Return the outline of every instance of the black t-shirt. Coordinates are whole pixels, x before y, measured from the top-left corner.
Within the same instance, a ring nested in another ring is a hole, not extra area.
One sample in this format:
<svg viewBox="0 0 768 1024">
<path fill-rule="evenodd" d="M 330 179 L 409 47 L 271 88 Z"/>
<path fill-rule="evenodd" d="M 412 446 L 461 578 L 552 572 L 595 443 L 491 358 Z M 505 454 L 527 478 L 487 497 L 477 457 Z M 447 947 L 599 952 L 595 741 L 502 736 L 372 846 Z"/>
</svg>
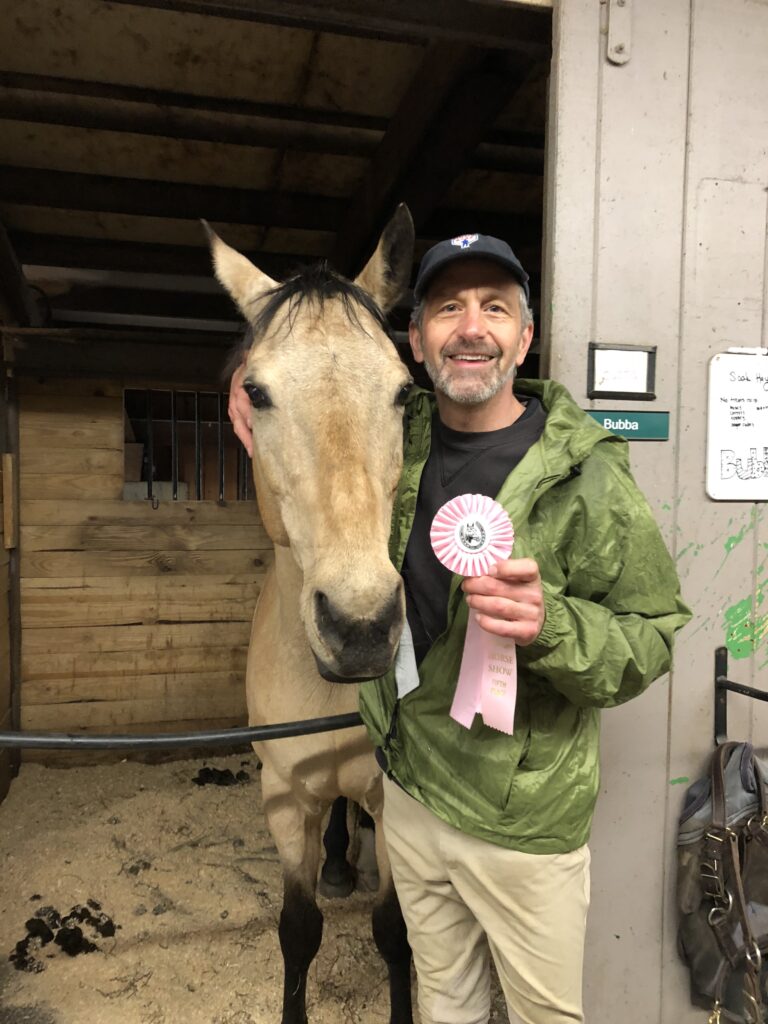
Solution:
<svg viewBox="0 0 768 1024">
<path fill-rule="evenodd" d="M 511 426 L 488 432 L 462 432 L 446 427 L 435 412 L 432 425 L 431 449 L 422 474 L 413 526 L 406 550 L 402 571 L 405 587 L 407 618 L 413 637 L 417 663 L 421 662 L 435 640 L 446 628 L 448 599 L 452 574 L 437 559 L 432 549 L 429 537 L 433 516 L 444 503 L 462 494 L 473 493 L 495 497 L 509 474 L 543 432 L 547 413 L 537 398 L 528 398 L 524 414 Z"/>
</svg>

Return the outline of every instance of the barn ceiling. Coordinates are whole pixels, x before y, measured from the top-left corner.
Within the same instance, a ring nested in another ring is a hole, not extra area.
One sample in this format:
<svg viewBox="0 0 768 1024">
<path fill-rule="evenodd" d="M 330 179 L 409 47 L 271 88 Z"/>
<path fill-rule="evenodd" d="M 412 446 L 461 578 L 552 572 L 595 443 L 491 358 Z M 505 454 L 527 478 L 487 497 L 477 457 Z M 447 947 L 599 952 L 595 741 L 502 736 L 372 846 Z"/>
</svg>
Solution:
<svg viewBox="0 0 768 1024">
<path fill-rule="evenodd" d="M 439 237 L 486 230 L 509 240 L 531 272 L 536 303 L 540 269 L 546 91 L 551 39 L 551 0 L 377 0 L 314 0 L 4 0 L 0 38 L 0 322 L 16 325 L 15 357 L 22 365 L 88 363 L 93 371 L 119 370 L 126 339 L 153 345 L 159 355 L 170 346 L 188 345 L 220 355 L 239 326 L 232 305 L 212 279 L 200 217 L 277 278 L 303 262 L 325 256 L 347 274 L 359 270 L 398 201 L 408 201 L 417 226 L 419 255 Z"/>
</svg>

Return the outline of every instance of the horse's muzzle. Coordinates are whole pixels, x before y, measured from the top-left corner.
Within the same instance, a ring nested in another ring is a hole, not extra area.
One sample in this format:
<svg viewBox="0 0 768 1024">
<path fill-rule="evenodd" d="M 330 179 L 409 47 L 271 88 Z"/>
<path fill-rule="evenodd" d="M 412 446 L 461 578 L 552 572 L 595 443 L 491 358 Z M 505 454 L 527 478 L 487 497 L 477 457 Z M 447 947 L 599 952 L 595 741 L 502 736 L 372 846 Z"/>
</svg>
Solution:
<svg viewBox="0 0 768 1024">
<path fill-rule="evenodd" d="M 382 675 L 391 667 L 404 620 L 402 589 L 400 582 L 382 610 L 373 618 L 356 617 L 340 610 L 323 591 L 317 590 L 314 595 L 314 613 L 316 629 L 331 657 L 326 660 L 314 652 L 319 673 L 327 680 L 340 683 L 355 683 Z"/>
</svg>

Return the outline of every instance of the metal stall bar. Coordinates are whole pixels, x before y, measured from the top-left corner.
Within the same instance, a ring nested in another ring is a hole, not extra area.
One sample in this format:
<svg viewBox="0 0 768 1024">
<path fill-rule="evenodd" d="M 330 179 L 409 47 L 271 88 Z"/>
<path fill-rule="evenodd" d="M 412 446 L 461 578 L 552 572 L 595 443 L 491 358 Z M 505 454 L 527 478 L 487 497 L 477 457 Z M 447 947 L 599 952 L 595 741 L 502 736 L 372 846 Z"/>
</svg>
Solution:
<svg viewBox="0 0 768 1024">
<path fill-rule="evenodd" d="M 202 447 L 201 430 L 200 393 L 196 391 L 194 393 L 194 436 L 195 458 L 195 478 L 196 500 L 202 500 L 203 494 L 202 467 L 202 456 L 201 451 Z"/>
<path fill-rule="evenodd" d="M 714 725 L 714 736 L 715 744 L 719 745 L 727 741 L 727 692 L 734 692 L 757 700 L 768 701 L 768 691 L 761 690 L 731 681 L 727 678 L 728 666 L 728 652 L 726 647 L 718 647 L 715 652 L 714 686 L 715 690 Z"/>
<path fill-rule="evenodd" d="M 154 459 L 154 426 L 152 414 L 152 395 L 150 389 L 146 389 L 146 414 L 147 436 L 147 500 L 153 500 Z"/>
<path fill-rule="evenodd" d="M 224 397 L 221 393 L 217 393 L 216 397 L 217 401 L 218 447 L 218 457 L 219 489 L 218 498 L 219 502 L 223 502 L 224 498 L 225 478 L 224 455 L 224 420 L 223 411 Z"/>
<path fill-rule="evenodd" d="M 171 449 L 171 468 L 172 490 L 172 500 L 178 500 L 178 428 L 177 417 L 176 394 L 176 390 L 170 390 Z"/>
</svg>

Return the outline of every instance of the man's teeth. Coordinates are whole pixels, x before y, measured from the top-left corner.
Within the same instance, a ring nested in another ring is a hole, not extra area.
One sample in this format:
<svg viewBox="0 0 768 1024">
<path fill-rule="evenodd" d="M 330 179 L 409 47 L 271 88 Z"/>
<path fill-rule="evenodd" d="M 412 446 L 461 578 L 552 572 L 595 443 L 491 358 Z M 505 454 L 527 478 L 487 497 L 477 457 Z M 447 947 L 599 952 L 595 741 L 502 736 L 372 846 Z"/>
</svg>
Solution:
<svg viewBox="0 0 768 1024">
<path fill-rule="evenodd" d="M 459 359 L 463 361 L 488 361 L 492 358 L 487 355 L 479 355 L 459 354 L 454 355 L 449 358 L 455 359 Z"/>
</svg>

